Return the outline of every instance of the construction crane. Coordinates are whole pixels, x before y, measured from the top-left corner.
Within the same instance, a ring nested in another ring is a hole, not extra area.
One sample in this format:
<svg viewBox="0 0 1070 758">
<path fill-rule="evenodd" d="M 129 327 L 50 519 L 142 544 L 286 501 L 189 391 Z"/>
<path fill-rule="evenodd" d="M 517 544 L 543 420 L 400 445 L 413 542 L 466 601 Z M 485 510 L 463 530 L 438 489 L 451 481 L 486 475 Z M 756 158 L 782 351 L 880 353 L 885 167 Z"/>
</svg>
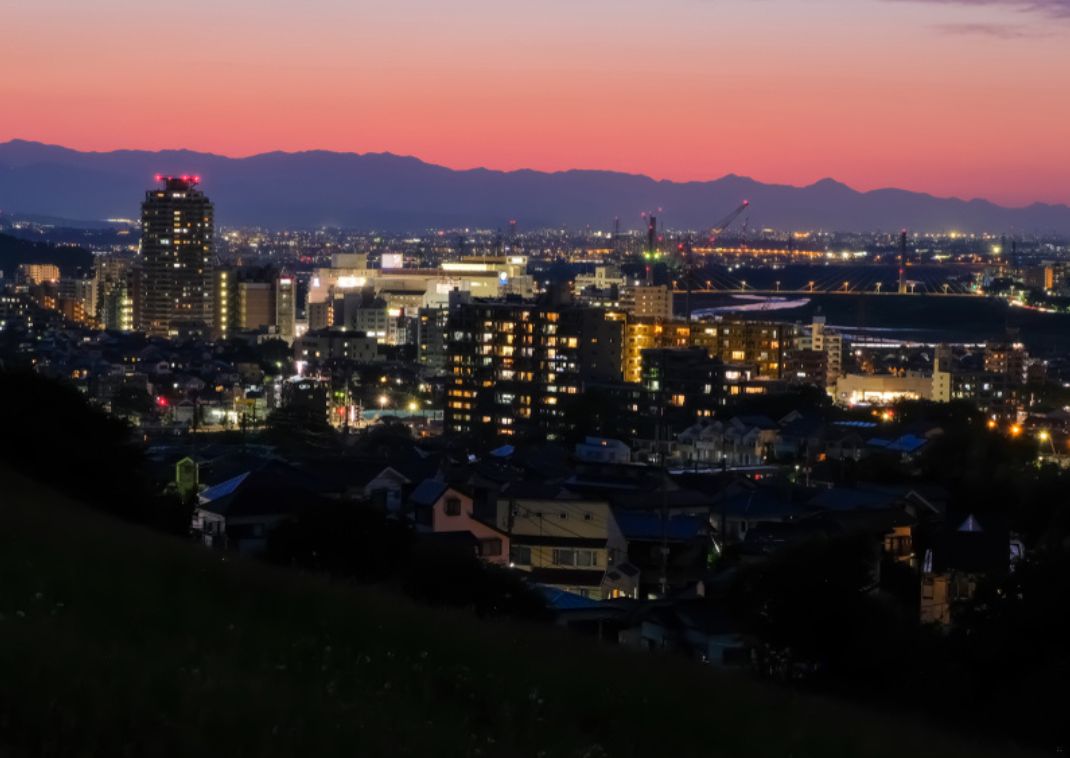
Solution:
<svg viewBox="0 0 1070 758">
<path fill-rule="evenodd" d="M 687 314 L 687 320 L 691 321 L 691 310 L 690 305 L 691 293 L 695 277 L 695 267 L 693 259 L 691 238 L 689 237 L 677 247 L 683 258 L 684 270 L 683 277 L 686 289 L 685 309 Z M 743 200 L 740 205 L 709 230 L 708 239 L 709 244 L 713 245 L 722 233 L 726 230 L 748 209 L 750 204 L 749 200 Z"/>
<path fill-rule="evenodd" d="M 712 245 L 722 233 L 741 215 L 748 209 L 750 204 L 749 200 L 743 200 L 740 205 L 723 219 L 715 226 L 710 231 L 709 241 Z"/>
</svg>

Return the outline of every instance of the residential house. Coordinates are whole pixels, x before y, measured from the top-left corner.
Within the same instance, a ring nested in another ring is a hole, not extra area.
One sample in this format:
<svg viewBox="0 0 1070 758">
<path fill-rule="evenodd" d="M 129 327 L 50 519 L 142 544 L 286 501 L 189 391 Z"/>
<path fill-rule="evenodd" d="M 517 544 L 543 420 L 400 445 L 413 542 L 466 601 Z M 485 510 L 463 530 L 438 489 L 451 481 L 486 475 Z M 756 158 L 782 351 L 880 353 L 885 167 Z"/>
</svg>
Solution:
<svg viewBox="0 0 1070 758">
<path fill-rule="evenodd" d="M 472 536 L 477 556 L 488 563 L 507 565 L 509 561 L 510 549 L 509 535 L 494 524 L 476 515 L 472 496 L 461 489 L 434 479 L 426 479 L 410 494 L 408 501 L 413 522 L 417 531 L 421 533 L 439 535 L 446 534 L 467 533 Z"/>
<path fill-rule="evenodd" d="M 607 500 L 587 499 L 560 486 L 533 482 L 518 482 L 505 485 L 497 499 L 497 527 L 508 533 L 510 542 L 510 565 L 529 573 L 532 581 L 589 598 L 600 599 L 623 596 L 634 597 L 638 590 L 638 570 L 627 561 L 627 544 Z"/>
<path fill-rule="evenodd" d="M 583 443 L 577 443 L 575 447 L 575 456 L 577 460 L 587 462 L 603 462 L 625 464 L 631 462 L 631 449 L 621 440 L 607 438 L 587 436 Z"/>
<path fill-rule="evenodd" d="M 619 640 L 622 645 L 649 651 L 668 651 L 680 653 L 714 666 L 745 665 L 750 661 L 743 635 L 743 626 L 720 605 L 701 596 L 689 599 L 651 603 L 638 606 L 625 628 L 620 631 Z"/>
<path fill-rule="evenodd" d="M 806 415 L 793 411 L 779 421 L 780 431 L 773 445 L 773 455 L 778 460 L 788 460 L 815 461 L 823 451 L 822 435 L 825 429 L 825 421 L 817 415 Z"/>
<path fill-rule="evenodd" d="M 306 486 L 301 475 L 282 465 L 270 465 L 257 470 L 245 472 L 201 492 L 193 515 L 192 530 L 208 546 L 231 549 L 244 553 L 258 553 L 266 549 L 268 534 L 281 523 L 292 518 L 318 501 L 318 495 Z"/>
<path fill-rule="evenodd" d="M 806 492 L 779 486 L 754 486 L 727 492 L 713 506 L 711 520 L 724 544 L 744 542 L 748 535 L 748 531 L 762 524 L 791 522 L 816 512 L 817 508 L 804 504 Z"/>
<path fill-rule="evenodd" d="M 717 465 L 731 468 L 761 465 L 771 458 L 780 433 L 780 427 L 768 417 L 744 417 L 736 416 L 725 422 L 719 420 L 698 422 L 679 434 L 677 440 L 680 450 L 680 457 L 686 462 L 709 465 Z"/>
<path fill-rule="evenodd" d="M 695 584 L 707 570 L 712 546 L 711 527 L 707 516 L 661 513 L 656 511 L 615 508 L 613 514 L 628 546 L 628 561 L 639 569 L 642 578 L 641 597 L 661 596 L 666 592 Z"/>
<path fill-rule="evenodd" d="M 824 454 L 828 460 L 840 461 L 849 460 L 859 461 L 871 451 L 867 446 L 868 433 L 877 427 L 876 422 L 860 421 L 841 421 L 836 422 L 825 430 L 824 439 Z"/>
<path fill-rule="evenodd" d="M 954 604 L 972 599 L 981 576 L 1003 574 L 1010 570 L 1012 563 L 1023 556 L 1024 551 L 1020 542 L 1012 538 L 1006 526 L 999 518 L 992 516 L 978 517 L 972 514 L 960 517 L 951 520 L 944 529 L 924 545 L 921 573 L 921 588 L 919 610 L 921 622 L 949 626 L 952 622 Z"/>
</svg>

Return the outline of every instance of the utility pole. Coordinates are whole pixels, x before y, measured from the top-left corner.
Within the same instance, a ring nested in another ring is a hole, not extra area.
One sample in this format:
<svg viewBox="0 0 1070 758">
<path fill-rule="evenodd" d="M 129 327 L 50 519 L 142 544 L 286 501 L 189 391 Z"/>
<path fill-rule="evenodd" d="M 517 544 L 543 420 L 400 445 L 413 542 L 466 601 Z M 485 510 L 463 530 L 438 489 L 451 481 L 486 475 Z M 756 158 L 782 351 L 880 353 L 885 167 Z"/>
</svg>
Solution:
<svg viewBox="0 0 1070 758">
<path fill-rule="evenodd" d="M 653 284 L 653 263 L 656 258 L 657 252 L 657 217 L 651 213 L 648 220 L 647 237 L 647 263 L 645 272 L 646 274 L 646 284 L 649 286 Z"/>
<path fill-rule="evenodd" d="M 345 377 L 345 381 L 343 399 L 343 436 L 344 440 L 348 440 L 350 423 L 351 394 L 350 390 L 352 378 L 352 368 L 347 366 Z"/>
<path fill-rule="evenodd" d="M 199 406 L 199 393 L 195 392 L 193 394 L 193 407 L 191 443 L 192 447 L 196 449 L 198 426 L 200 409 Z"/>
<path fill-rule="evenodd" d="M 688 322 L 692 322 L 691 309 L 691 298 L 693 281 L 695 274 L 692 259 L 692 240 L 689 233 L 685 240 L 681 245 L 681 250 L 684 254 L 685 286 L 686 286 L 685 305 L 685 310 Z"/>
<path fill-rule="evenodd" d="M 905 271 L 907 248 L 907 232 L 905 228 L 900 232 L 899 249 L 898 287 L 898 294 L 902 295 L 907 293 L 905 278 Z"/>
<path fill-rule="evenodd" d="M 667 532 L 668 526 L 668 475 L 666 459 L 667 455 L 669 432 L 665 422 L 665 412 L 666 408 L 665 399 L 666 390 L 665 385 L 665 350 L 660 351 L 658 408 L 659 428 L 665 436 L 664 444 L 661 450 L 659 458 L 661 470 L 661 518 L 662 534 L 660 550 L 660 592 L 662 599 L 668 595 L 668 560 L 669 552 Z M 655 431 L 655 444 L 657 445 L 659 434 Z"/>
</svg>

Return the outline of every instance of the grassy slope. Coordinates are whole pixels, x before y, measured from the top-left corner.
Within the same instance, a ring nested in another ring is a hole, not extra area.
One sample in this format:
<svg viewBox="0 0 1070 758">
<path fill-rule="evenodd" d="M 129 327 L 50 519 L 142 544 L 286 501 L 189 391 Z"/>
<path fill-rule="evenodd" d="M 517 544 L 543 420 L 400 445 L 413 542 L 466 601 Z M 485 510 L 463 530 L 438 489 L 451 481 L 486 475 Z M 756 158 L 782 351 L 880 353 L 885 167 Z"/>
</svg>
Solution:
<svg viewBox="0 0 1070 758">
<path fill-rule="evenodd" d="M 893 719 L 764 686 L 681 661 L 590 646 L 551 630 L 475 621 L 463 615 L 419 608 L 384 593 L 333 586 L 324 581 L 219 555 L 109 520 L 0 468 L 0 754 L 284 756 L 359 755 L 519 755 L 916 756 L 985 755 L 981 749 Z"/>
</svg>

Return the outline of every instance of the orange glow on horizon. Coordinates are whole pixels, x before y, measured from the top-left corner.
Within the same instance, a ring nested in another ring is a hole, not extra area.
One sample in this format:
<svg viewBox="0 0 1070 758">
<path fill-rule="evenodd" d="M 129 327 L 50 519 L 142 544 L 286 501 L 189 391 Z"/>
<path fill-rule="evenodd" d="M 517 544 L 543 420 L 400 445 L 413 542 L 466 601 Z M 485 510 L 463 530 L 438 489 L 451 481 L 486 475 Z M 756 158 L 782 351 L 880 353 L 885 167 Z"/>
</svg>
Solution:
<svg viewBox="0 0 1070 758">
<path fill-rule="evenodd" d="M 14 0 L 14 10 L 5 9 L 6 37 L 0 63 L 11 74 L 0 81 L 0 141 L 18 137 L 92 150 L 186 148 L 239 156 L 276 150 L 389 151 L 456 168 L 610 169 L 678 180 L 707 180 L 733 172 L 763 181 L 802 185 L 830 176 L 863 191 L 887 186 L 1016 204 L 1070 201 L 1070 143 L 1064 136 L 1070 117 L 1070 22 L 986 5 L 983 13 L 996 31 L 986 36 L 969 6 L 860 0 L 799 3 L 780 0 L 731 6 L 669 0 L 652 15 L 633 2 L 547 0 L 536 8 L 472 0 L 448 4 L 403 0 L 372 9 L 319 0 L 298 6 L 237 0 L 218 7 L 203 0 L 144 8 L 119 0 L 84 5 L 68 0 Z M 998 36 L 998 24 L 1011 25 L 1022 34 Z"/>
</svg>

